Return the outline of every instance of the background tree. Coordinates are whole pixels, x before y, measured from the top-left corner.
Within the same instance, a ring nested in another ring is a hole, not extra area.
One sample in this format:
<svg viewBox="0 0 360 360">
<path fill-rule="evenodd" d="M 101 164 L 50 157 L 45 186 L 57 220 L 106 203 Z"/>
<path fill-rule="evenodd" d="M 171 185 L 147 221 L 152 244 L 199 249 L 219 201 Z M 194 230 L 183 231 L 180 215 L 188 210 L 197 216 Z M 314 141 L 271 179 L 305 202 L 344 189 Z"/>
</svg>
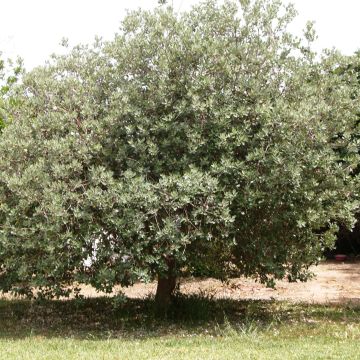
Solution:
<svg viewBox="0 0 360 360">
<path fill-rule="evenodd" d="M 97 41 L 93 47 L 78 46 L 69 55 L 56 57 L 45 67 L 38 68 L 25 76 L 22 87 L 24 96 L 15 120 L 4 132 L 0 144 L 0 204 L 0 285 L 3 290 L 32 295 L 60 296 L 70 294 L 73 282 L 89 283 L 100 290 L 111 291 L 116 284 L 126 285 L 158 278 L 157 303 L 166 308 L 179 276 L 204 275 L 223 279 L 240 274 L 255 277 L 271 286 L 275 279 L 306 280 L 309 266 L 318 260 L 324 248 L 333 245 L 338 222 L 353 226 L 357 197 L 356 178 L 352 174 L 358 163 L 357 143 L 351 136 L 359 106 L 358 98 L 351 97 L 357 79 L 348 72 L 346 83 L 332 71 L 344 62 L 340 54 L 330 53 L 317 60 L 310 47 L 315 34 L 309 24 L 303 41 L 295 37 L 285 29 L 296 14 L 291 6 L 283 7 L 279 1 L 259 1 L 250 2 L 226 2 L 223 6 L 209 0 L 196 6 L 189 12 L 177 14 L 169 7 L 130 13 L 124 20 L 118 35 L 110 42 Z M 347 147 L 346 156 L 339 157 L 338 146 Z"/>
</svg>

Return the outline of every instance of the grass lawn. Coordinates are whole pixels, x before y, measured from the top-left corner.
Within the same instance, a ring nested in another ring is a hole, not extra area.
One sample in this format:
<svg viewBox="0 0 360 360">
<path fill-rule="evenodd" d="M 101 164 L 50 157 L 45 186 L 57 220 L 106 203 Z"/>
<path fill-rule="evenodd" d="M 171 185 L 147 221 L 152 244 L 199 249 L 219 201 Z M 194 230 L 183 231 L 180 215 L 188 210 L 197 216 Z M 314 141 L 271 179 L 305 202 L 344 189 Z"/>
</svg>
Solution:
<svg viewBox="0 0 360 360">
<path fill-rule="evenodd" d="M 217 300 L 194 297 L 178 297 L 166 319 L 157 319 L 154 315 L 152 300 L 129 300 L 124 303 L 117 303 L 108 298 L 102 298 L 81 300 L 34 302 L 18 300 L 0 300 L 0 360 L 15 359 L 145 359 L 335 359 L 360 359 L 360 307 L 349 306 L 297 305 L 281 302 Z"/>
</svg>

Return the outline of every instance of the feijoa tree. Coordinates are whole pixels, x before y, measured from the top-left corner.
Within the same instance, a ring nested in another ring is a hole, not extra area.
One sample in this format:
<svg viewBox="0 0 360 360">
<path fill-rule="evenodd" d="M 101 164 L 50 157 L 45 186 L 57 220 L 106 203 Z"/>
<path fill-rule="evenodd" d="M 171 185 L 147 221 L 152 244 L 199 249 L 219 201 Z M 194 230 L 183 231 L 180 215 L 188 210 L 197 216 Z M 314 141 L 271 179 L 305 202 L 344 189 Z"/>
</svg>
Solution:
<svg viewBox="0 0 360 360">
<path fill-rule="evenodd" d="M 357 143 L 350 135 L 359 106 L 358 98 L 351 95 L 357 82 L 352 73 L 346 73 L 346 83 L 333 72 L 344 61 L 338 53 L 328 53 L 319 58 L 310 50 L 314 34 L 309 24 L 303 40 L 291 35 L 286 27 L 296 14 L 291 6 L 285 7 L 278 1 L 259 0 L 251 2 L 227 2 L 206 1 L 179 15 L 166 5 L 151 11 L 132 12 L 126 17 L 113 41 L 97 41 L 94 46 L 77 46 L 70 54 L 53 58 L 47 66 L 40 67 L 23 77 L 23 98 L 14 122 L 4 130 L 0 145 L 0 265 L 0 285 L 3 290 L 29 295 L 61 296 L 69 294 L 77 284 L 87 283 L 100 290 L 111 291 L 116 284 L 129 285 L 158 278 L 157 300 L 160 305 L 168 305 L 178 277 L 190 275 L 212 276 L 223 279 L 239 275 L 252 276 L 270 285 L 277 279 L 306 280 L 308 266 L 318 260 L 324 248 L 333 244 L 338 222 L 352 227 L 357 201 L 356 177 L 351 175 L 358 162 Z M 339 156 L 338 147 L 347 147 L 346 156 Z"/>
</svg>

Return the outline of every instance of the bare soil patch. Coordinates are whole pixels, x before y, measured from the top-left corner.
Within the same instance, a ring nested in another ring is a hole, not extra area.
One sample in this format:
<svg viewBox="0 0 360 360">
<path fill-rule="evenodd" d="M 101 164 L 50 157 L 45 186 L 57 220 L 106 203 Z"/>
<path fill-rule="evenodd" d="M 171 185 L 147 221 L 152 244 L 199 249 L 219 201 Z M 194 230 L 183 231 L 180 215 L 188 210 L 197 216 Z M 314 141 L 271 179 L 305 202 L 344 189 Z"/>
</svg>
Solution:
<svg viewBox="0 0 360 360">
<path fill-rule="evenodd" d="M 197 279 L 197 278 L 182 280 L 180 284 L 180 292 L 187 294 L 202 294 L 216 298 L 229 298 L 238 300 L 245 299 L 268 300 L 284 300 L 292 302 L 323 303 L 360 303 L 360 262 L 342 262 L 328 261 L 315 266 L 311 270 L 315 273 L 316 277 L 305 283 L 300 282 L 292 283 L 285 281 L 278 282 L 276 289 L 270 289 L 252 279 L 240 278 L 232 279 L 227 285 L 215 279 Z M 143 298 L 149 296 L 154 295 L 156 288 L 156 283 L 148 284 L 136 284 L 132 287 L 121 289 L 129 298 Z M 83 294 L 90 297 L 104 295 L 95 292 L 91 287 L 83 287 Z"/>
</svg>

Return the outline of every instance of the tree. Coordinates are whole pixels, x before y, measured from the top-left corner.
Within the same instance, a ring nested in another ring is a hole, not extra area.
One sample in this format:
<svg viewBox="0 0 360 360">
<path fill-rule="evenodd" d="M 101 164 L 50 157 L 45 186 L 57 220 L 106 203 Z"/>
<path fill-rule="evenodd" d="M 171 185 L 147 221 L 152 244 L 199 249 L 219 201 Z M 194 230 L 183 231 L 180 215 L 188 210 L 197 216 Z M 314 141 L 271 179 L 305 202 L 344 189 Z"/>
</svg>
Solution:
<svg viewBox="0 0 360 360">
<path fill-rule="evenodd" d="M 118 35 L 110 42 L 97 41 L 93 47 L 77 46 L 70 54 L 53 58 L 47 66 L 38 68 L 25 76 L 22 83 L 23 97 L 14 122 L 4 130 L 0 143 L 0 225 L 0 285 L 3 290 L 29 295 L 56 296 L 69 295 L 75 283 L 89 283 L 100 290 L 111 291 L 116 284 L 126 285 L 158 278 L 157 303 L 166 309 L 179 276 L 195 275 L 212 276 L 222 279 L 237 275 L 252 276 L 269 285 L 282 278 L 306 280 L 308 267 L 318 260 L 324 248 L 333 245 L 338 222 L 353 226 L 353 214 L 358 205 L 356 178 L 352 174 L 358 163 L 356 144 L 349 134 L 355 122 L 359 104 L 358 99 L 351 96 L 357 80 L 348 72 L 346 83 L 332 71 L 343 63 L 338 53 L 330 53 L 317 60 L 310 47 L 315 33 L 309 24 L 303 41 L 289 34 L 286 27 L 296 14 L 291 6 L 284 8 L 279 1 L 260 0 L 252 2 L 226 2 L 223 6 L 209 0 L 196 6 L 189 12 L 177 14 L 169 7 L 130 13 L 124 20 Z M 346 156 L 339 156 L 338 146 L 347 147 Z"/>
<path fill-rule="evenodd" d="M 358 254 L 360 251 L 360 226 L 359 222 L 360 216 L 359 210 L 356 215 L 357 222 L 353 230 L 340 225 L 335 247 L 332 251 L 332 253 L 347 253 Z M 353 98 L 357 98 L 360 90 L 360 51 L 358 51 L 352 56 L 348 60 L 343 66 L 336 68 L 335 73 L 339 76 L 344 78 L 344 82 L 347 83 L 349 73 L 356 76 L 358 81 L 358 86 L 354 89 Z M 357 115 L 357 120 L 351 132 L 351 136 L 354 138 L 354 142 L 359 144 L 360 136 L 360 112 Z M 339 147 L 338 151 L 346 156 L 347 146 L 343 148 Z M 360 169 L 359 166 L 352 172 L 357 177 L 360 173 Z M 342 137 L 342 134 L 338 134 L 338 137 Z M 360 151 L 359 146 L 357 151 Z"/>
</svg>

